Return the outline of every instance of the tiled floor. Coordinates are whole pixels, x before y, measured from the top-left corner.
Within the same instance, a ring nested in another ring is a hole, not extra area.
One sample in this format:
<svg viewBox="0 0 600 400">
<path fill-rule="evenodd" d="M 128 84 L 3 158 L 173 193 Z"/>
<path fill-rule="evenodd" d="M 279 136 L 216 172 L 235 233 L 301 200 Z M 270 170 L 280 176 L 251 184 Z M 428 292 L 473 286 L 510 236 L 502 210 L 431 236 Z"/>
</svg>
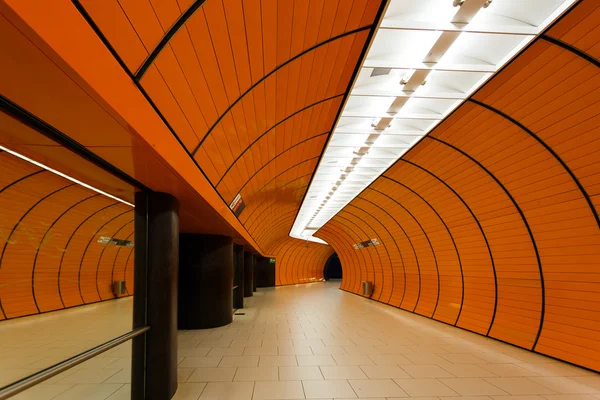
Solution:
<svg viewBox="0 0 600 400">
<path fill-rule="evenodd" d="M 600 400 L 600 375 L 489 339 L 340 291 L 335 283 L 317 283 L 262 290 L 246 302 L 245 315 L 236 316 L 234 323 L 222 328 L 198 331 L 181 331 L 179 338 L 179 388 L 175 400 L 199 399 L 203 400 L 354 399 L 388 399 L 417 398 L 421 400 Z M 129 345 L 124 345 L 21 395 L 18 399 L 129 399 Z"/>
</svg>

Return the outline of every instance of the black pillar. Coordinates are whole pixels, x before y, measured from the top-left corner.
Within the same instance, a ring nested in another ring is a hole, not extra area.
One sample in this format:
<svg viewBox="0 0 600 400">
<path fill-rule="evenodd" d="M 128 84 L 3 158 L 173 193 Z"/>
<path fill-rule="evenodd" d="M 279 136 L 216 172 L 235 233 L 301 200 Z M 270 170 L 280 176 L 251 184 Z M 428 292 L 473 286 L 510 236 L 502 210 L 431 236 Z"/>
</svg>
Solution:
<svg viewBox="0 0 600 400">
<path fill-rule="evenodd" d="M 257 290 L 256 268 L 258 257 L 256 254 L 255 254 L 253 254 L 253 291 L 256 292 Z"/>
<path fill-rule="evenodd" d="M 180 238 L 180 252 L 178 325 L 180 329 L 204 329 L 222 326 L 232 322 L 233 306 L 233 274 L 234 270 L 233 257 L 233 242 L 231 237 L 214 235 L 182 234 Z"/>
<path fill-rule="evenodd" d="M 237 309 L 243 308 L 244 290 L 244 255 L 243 246 L 241 245 L 234 244 L 234 278 L 233 301 L 233 307 Z"/>
<path fill-rule="evenodd" d="M 178 202 L 176 198 L 166 193 L 138 192 L 135 196 L 135 256 L 134 305 L 133 328 L 150 326 L 150 331 L 133 339 L 132 348 L 132 399 L 157 400 L 169 400 L 177 391 L 177 288 L 179 237 L 179 227 Z"/>
<path fill-rule="evenodd" d="M 244 252 L 244 297 L 252 297 L 254 289 L 254 255 L 248 252 Z"/>
</svg>

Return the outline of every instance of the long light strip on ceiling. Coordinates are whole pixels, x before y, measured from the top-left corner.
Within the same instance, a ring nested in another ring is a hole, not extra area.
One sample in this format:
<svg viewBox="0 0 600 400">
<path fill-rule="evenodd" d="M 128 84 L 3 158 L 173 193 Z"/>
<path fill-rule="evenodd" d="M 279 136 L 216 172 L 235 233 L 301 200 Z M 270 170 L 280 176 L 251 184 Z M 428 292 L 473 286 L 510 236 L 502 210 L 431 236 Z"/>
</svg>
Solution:
<svg viewBox="0 0 600 400">
<path fill-rule="evenodd" d="M 105 192 L 90 185 L 82 182 L 70 176 L 60 172 L 47 166 L 46 165 L 31 159 L 21 154 L 7 148 L 0 146 L 0 150 L 2 150 L 28 162 L 40 167 L 64 178 L 91 190 L 125 204 L 134 207 L 134 205 L 126 201 L 115 196 Z"/>
<path fill-rule="evenodd" d="M 573 4 L 577 0 L 390 0 L 356 79 L 290 233 L 290 237 L 324 243 L 312 235 L 422 138 Z"/>
</svg>

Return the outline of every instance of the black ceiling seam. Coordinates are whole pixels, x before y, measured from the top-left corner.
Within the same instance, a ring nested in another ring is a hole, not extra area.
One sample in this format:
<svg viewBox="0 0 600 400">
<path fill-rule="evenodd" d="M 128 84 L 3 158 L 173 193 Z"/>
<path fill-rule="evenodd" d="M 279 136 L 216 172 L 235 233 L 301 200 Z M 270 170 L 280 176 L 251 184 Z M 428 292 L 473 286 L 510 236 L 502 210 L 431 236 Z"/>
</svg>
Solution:
<svg viewBox="0 0 600 400">
<path fill-rule="evenodd" d="M 522 220 L 526 228 L 534 250 L 538 266 L 542 294 L 541 299 L 541 313 L 538 331 L 531 350 L 534 350 L 539 340 L 540 335 L 543 328 L 545 315 L 545 285 L 541 258 L 533 232 L 526 218 L 524 213 L 512 195 L 499 179 L 489 170 L 485 166 L 472 156 L 456 146 L 436 137 L 428 136 L 429 139 L 445 145 L 466 157 L 488 174 L 505 193 L 514 205 Z"/>
<path fill-rule="evenodd" d="M 574 54 L 579 57 L 584 59 L 597 67 L 600 67 L 600 61 L 589 54 L 576 47 L 557 38 L 552 37 L 547 35 L 548 34 L 544 34 L 539 37 L 543 40 L 560 47 Z"/>
</svg>

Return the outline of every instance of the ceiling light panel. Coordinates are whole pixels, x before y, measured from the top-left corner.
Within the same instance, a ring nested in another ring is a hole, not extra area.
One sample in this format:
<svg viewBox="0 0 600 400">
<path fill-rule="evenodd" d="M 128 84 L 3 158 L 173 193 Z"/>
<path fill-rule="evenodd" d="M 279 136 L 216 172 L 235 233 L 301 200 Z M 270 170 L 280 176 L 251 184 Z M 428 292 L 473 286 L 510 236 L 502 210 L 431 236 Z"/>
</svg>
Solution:
<svg viewBox="0 0 600 400">
<path fill-rule="evenodd" d="M 569 8 L 576 0 L 390 0 L 385 13 L 335 127 L 289 236 L 324 243 L 312 235 L 323 225 L 448 115 L 551 23 Z"/>
</svg>

